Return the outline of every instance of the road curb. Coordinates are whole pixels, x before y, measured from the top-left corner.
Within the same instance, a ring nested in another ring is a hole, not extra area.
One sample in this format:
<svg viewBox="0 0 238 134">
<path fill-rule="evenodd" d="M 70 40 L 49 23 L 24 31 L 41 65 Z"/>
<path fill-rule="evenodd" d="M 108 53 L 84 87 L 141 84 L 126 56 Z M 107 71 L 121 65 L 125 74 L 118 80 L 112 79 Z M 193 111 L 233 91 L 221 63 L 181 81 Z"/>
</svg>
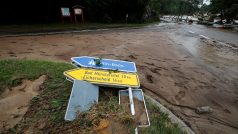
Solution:
<svg viewBox="0 0 238 134">
<path fill-rule="evenodd" d="M 30 33 L 26 33 L 12 34 L 0 35 L 0 38 L 9 37 L 13 37 L 28 36 L 33 36 L 48 35 L 64 34 L 80 33 L 87 32 L 102 31 L 117 30 L 132 29 L 137 29 L 142 27 L 122 27 L 120 28 L 108 28 L 96 29 L 92 29 L 76 30 L 70 30 L 54 32 L 52 31 L 53 32 L 48 31 L 50 32 L 42 32 Z"/>
<path fill-rule="evenodd" d="M 147 95 L 144 96 L 154 104 L 159 107 L 162 112 L 168 114 L 168 118 L 170 119 L 172 123 L 174 123 L 178 124 L 178 126 L 180 129 L 188 134 L 196 134 L 190 129 L 192 128 L 190 128 L 180 119 L 176 116 L 168 109 L 161 104 L 159 102 Z"/>
</svg>

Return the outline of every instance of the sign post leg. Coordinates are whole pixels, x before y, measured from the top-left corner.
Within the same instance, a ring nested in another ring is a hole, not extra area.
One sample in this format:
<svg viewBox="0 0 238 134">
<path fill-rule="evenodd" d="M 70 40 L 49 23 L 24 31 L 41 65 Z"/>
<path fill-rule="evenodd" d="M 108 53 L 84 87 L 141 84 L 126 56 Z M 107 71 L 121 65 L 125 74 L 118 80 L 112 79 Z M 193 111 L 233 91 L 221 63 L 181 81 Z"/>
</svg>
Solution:
<svg viewBox="0 0 238 134">
<path fill-rule="evenodd" d="M 131 87 L 128 88 L 129 96 L 130 106 L 132 116 L 133 115 L 135 115 L 135 109 L 133 100 L 133 96 Z"/>
</svg>

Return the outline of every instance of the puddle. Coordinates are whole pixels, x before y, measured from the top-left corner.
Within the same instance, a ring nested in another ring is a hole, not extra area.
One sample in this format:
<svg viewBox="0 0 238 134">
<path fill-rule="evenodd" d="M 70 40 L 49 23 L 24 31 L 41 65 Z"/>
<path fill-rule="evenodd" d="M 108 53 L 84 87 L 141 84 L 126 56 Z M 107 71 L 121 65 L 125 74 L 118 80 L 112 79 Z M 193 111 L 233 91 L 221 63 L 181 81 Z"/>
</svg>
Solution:
<svg viewBox="0 0 238 134">
<path fill-rule="evenodd" d="M 27 80 L 23 80 L 21 85 L 15 87 L 9 88 L 6 89 L 5 92 L 2 93 L 0 97 L 0 107 L 1 111 L 0 112 L 0 131 L 8 129 L 13 127 L 22 119 L 24 115 L 27 111 L 29 107 L 29 104 L 31 100 L 34 96 L 38 95 L 41 83 L 42 85 L 45 80 L 46 80 L 46 76 L 44 75 L 33 81 Z"/>
<path fill-rule="evenodd" d="M 198 38 L 193 37 L 193 35 L 191 34 L 186 33 L 185 35 L 184 35 L 180 33 L 173 33 L 171 34 L 170 34 L 172 38 L 176 43 L 177 44 L 181 44 L 191 55 L 195 56 L 199 56 L 199 43 L 200 43 Z"/>
</svg>

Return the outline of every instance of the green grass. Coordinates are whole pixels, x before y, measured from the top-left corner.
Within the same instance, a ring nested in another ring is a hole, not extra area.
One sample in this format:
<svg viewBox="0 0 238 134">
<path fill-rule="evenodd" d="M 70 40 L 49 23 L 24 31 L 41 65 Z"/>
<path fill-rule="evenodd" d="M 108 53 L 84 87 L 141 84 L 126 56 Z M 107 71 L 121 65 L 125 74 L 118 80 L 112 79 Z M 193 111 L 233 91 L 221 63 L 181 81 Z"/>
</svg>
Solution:
<svg viewBox="0 0 238 134">
<path fill-rule="evenodd" d="M 8 133 L 22 133 L 28 130 L 33 130 L 34 133 L 74 133 L 78 132 L 83 133 L 94 133 L 94 129 L 95 125 L 98 125 L 101 119 L 105 119 L 114 122 L 118 122 L 123 125 L 125 129 L 128 133 L 132 133 L 134 129 L 133 127 L 133 119 L 118 103 L 118 98 L 117 94 L 118 90 L 100 90 L 100 99 L 98 104 L 94 106 L 86 113 L 79 113 L 77 119 L 72 122 L 68 122 L 64 121 L 64 117 L 68 101 L 72 86 L 72 83 L 65 80 L 63 73 L 65 71 L 74 68 L 72 65 L 65 63 L 42 61 L 28 60 L 4 60 L 0 62 L 0 91 L 3 92 L 6 87 L 16 86 L 16 85 L 20 84 L 22 79 L 28 79 L 33 80 L 37 78 L 42 75 L 47 75 L 48 77 L 47 81 L 41 86 L 41 90 L 40 94 L 32 98 L 28 112 L 24 116 L 24 120 L 23 120 L 13 128 L 5 132 Z M 161 112 L 158 107 L 147 101 L 147 107 L 149 111 L 149 115 L 151 120 L 151 126 L 145 129 L 140 130 L 144 134 L 181 134 L 182 132 L 176 125 L 171 123 L 167 115 Z M 113 131 L 118 132 L 117 127 L 112 127 Z M 43 125 L 43 127 L 38 127 Z"/>
<path fill-rule="evenodd" d="M 121 28 L 138 27 L 142 27 L 150 24 L 157 23 L 159 22 L 147 23 L 132 23 L 128 24 L 122 23 L 89 23 L 89 22 L 84 24 L 80 23 L 61 23 L 43 24 L 39 24 L 21 25 L 0 25 L 0 30 L 1 28 L 0 35 L 5 35 L 9 34 L 28 33 L 47 32 L 62 31 L 77 30 L 96 29 L 115 28 Z"/>
<path fill-rule="evenodd" d="M 146 98 L 146 103 L 148 111 L 150 117 L 151 125 L 150 127 L 141 129 L 141 133 L 144 134 L 185 134 L 185 132 L 181 131 L 177 124 L 172 124 L 169 118 L 168 119 L 168 115 L 160 111 L 159 107 L 154 104 L 147 99 Z"/>
<path fill-rule="evenodd" d="M 63 82 L 64 80 L 64 76 L 62 75 L 63 71 L 74 68 L 69 64 L 53 62 L 42 61 L 26 60 L 28 61 L 20 60 L 3 60 L 5 61 L 0 61 L 0 94 L 6 87 L 7 86 L 14 86 L 18 85 L 21 81 L 23 79 L 27 79 L 31 80 L 35 79 L 44 74 L 48 76 L 52 86 L 56 86 L 57 82 Z"/>
</svg>

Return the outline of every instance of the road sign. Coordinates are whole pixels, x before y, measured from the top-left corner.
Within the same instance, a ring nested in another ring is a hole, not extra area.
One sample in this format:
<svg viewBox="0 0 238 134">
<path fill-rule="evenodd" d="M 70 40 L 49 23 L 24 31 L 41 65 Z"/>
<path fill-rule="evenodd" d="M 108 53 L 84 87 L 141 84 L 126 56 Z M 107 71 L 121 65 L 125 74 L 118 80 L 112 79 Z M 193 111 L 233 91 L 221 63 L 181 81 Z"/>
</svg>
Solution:
<svg viewBox="0 0 238 134">
<path fill-rule="evenodd" d="M 92 83 L 102 85 L 108 85 L 122 87 L 139 87 L 140 85 L 138 77 L 138 75 L 134 73 L 118 72 L 106 70 L 102 70 L 83 68 L 79 68 L 77 69 L 69 70 L 64 72 L 64 75 L 70 79 L 73 80 L 83 80 Z"/>
<path fill-rule="evenodd" d="M 80 56 L 82 57 L 73 57 L 71 58 L 72 62 L 75 62 L 73 63 L 83 67 L 87 67 L 99 69 L 104 69 L 115 70 L 129 72 L 137 72 L 136 67 L 134 62 L 122 61 L 118 60 L 106 59 L 101 59 L 101 64 L 99 65 L 96 64 L 95 60 L 99 58 L 84 56 Z"/>
<path fill-rule="evenodd" d="M 62 7 L 61 9 L 62 15 L 63 16 L 70 16 L 70 12 L 69 8 Z"/>
<path fill-rule="evenodd" d="M 83 81 L 81 81 L 75 80 L 73 85 L 70 97 L 67 108 L 65 116 L 65 120 L 71 121 L 75 119 L 77 114 L 77 111 L 83 112 L 89 110 L 90 108 L 93 104 L 98 102 L 99 91 L 99 87 L 90 83 Z"/>
</svg>

